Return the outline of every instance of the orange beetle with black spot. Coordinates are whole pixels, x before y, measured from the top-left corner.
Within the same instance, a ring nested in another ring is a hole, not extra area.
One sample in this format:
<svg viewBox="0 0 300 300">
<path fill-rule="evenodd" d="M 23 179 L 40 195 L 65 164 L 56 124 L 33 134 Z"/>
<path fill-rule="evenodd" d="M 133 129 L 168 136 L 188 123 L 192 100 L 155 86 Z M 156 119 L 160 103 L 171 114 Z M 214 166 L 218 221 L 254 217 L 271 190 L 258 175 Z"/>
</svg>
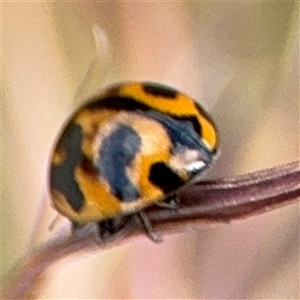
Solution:
<svg viewBox="0 0 300 300">
<path fill-rule="evenodd" d="M 96 221 L 99 225 L 99 235 L 101 239 L 110 237 L 124 227 L 130 217 L 139 213 L 145 208 L 155 204 L 163 204 L 166 199 L 197 176 L 214 161 L 218 148 L 218 137 L 215 125 L 203 108 L 191 98 L 167 86 L 146 82 L 130 82 L 115 85 L 105 90 L 88 101 L 75 112 L 63 129 L 53 149 L 49 174 L 49 188 L 53 204 L 56 210 L 70 220 L 76 228 Z"/>
</svg>

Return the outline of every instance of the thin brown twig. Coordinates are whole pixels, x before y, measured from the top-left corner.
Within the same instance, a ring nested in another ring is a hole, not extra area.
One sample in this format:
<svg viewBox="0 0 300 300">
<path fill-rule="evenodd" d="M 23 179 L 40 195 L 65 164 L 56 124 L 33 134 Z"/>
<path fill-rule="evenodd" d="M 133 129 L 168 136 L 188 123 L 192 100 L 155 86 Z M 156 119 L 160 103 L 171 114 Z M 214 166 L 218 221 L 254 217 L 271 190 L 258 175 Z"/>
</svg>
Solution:
<svg viewBox="0 0 300 300">
<path fill-rule="evenodd" d="M 147 212 L 149 219 L 153 225 L 155 231 L 163 234 L 181 231 L 188 226 L 197 224 L 202 221 L 227 222 L 252 216 L 256 214 L 269 211 L 297 200 L 300 196 L 300 162 L 294 162 L 288 164 L 257 172 L 235 177 L 202 182 L 184 189 L 179 195 L 179 208 L 175 210 L 168 210 L 160 208 L 150 208 Z M 128 241 L 132 238 L 145 233 L 136 218 L 111 242 L 97 244 L 93 232 L 79 238 L 74 235 L 69 237 L 58 237 L 33 250 L 29 256 L 24 258 L 11 272 L 6 291 L 2 295 L 2 299 L 22 299 L 27 297 L 39 279 L 41 275 L 45 274 L 46 270 L 56 262 L 61 259 L 82 251 L 96 251 L 106 249 Z"/>
</svg>

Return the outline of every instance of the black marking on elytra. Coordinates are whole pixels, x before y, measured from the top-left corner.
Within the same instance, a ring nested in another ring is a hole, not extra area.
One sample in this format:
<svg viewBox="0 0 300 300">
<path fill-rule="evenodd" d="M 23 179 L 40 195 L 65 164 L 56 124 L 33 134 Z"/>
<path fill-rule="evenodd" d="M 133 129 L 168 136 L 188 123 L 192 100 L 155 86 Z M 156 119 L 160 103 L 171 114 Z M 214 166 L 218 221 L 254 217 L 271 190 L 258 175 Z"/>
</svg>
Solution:
<svg viewBox="0 0 300 300">
<path fill-rule="evenodd" d="M 142 111 L 147 112 L 151 111 L 156 114 L 161 115 L 160 119 L 166 116 L 167 117 L 175 119 L 179 121 L 186 122 L 184 121 L 191 123 L 196 131 L 200 137 L 201 135 L 201 126 L 196 116 L 192 115 L 185 115 L 181 116 L 179 115 L 166 113 L 162 113 L 155 109 L 130 97 L 113 96 L 109 96 L 102 99 L 92 101 L 85 107 L 92 110 L 103 109 L 113 109 L 117 110 L 136 111 Z M 198 110 L 198 106 L 197 107 Z"/>
<path fill-rule="evenodd" d="M 98 172 L 94 165 L 92 161 L 85 156 L 83 156 L 81 160 L 81 162 L 80 166 L 82 170 L 92 176 L 96 177 L 98 176 Z"/>
<path fill-rule="evenodd" d="M 161 123 L 166 129 L 175 148 L 179 145 L 187 147 L 190 149 L 201 149 L 205 152 L 206 147 L 201 140 L 201 136 L 202 130 L 201 125 L 195 115 L 179 115 L 162 112 L 130 97 L 110 96 L 99 100 L 95 100 L 87 105 L 86 108 L 91 109 L 110 109 L 128 111 L 132 111 L 138 114 L 140 114 L 153 119 Z M 200 106 L 195 103 L 195 106 L 202 115 L 204 111 Z M 203 154 L 207 157 L 207 152 Z"/>
<path fill-rule="evenodd" d="M 178 93 L 175 89 L 171 88 L 170 87 L 155 83 L 150 83 L 144 82 L 146 83 L 142 83 L 142 85 L 144 92 L 153 96 L 161 96 L 167 98 L 167 100 L 173 99 L 175 100 L 178 94 Z"/>
<path fill-rule="evenodd" d="M 194 104 L 194 105 L 196 109 L 199 113 L 200 115 L 204 116 L 204 118 L 208 120 L 208 121 L 214 125 L 214 123 L 210 116 L 206 111 L 207 110 L 203 109 L 201 105 L 195 101 Z"/>
<path fill-rule="evenodd" d="M 200 123 L 199 122 L 198 118 L 195 116 L 184 116 L 178 117 L 174 116 L 173 118 L 181 122 L 188 122 L 193 125 L 193 127 L 197 134 L 201 137 L 202 135 L 202 128 Z"/>
<path fill-rule="evenodd" d="M 131 163 L 137 153 L 139 153 L 141 145 L 141 141 L 140 137 L 130 126 L 120 125 L 108 136 L 103 139 L 102 146 L 99 152 L 99 157 L 96 164 L 100 175 L 106 179 L 111 188 L 111 192 L 122 201 L 126 202 L 135 201 L 139 196 L 139 192 L 128 177 L 126 173 L 126 167 L 130 166 Z"/>
<path fill-rule="evenodd" d="M 193 122 L 191 122 L 189 118 L 173 118 L 155 111 L 147 112 L 147 116 L 161 123 L 167 131 L 170 138 L 174 146 L 179 145 L 186 147 L 190 149 L 198 149 L 202 146 L 200 138 L 198 134 L 195 130 Z"/>
<path fill-rule="evenodd" d="M 74 171 L 76 167 L 80 164 L 82 156 L 81 149 L 82 134 L 82 130 L 80 126 L 72 122 L 67 125 L 56 147 L 62 149 L 66 152 L 66 157 L 62 164 L 58 165 L 52 165 L 50 173 L 50 183 L 52 188 L 62 193 L 66 198 L 68 202 L 74 210 L 79 211 L 82 207 L 84 203 L 83 195 L 79 188 L 78 184 L 74 178 Z"/>
<path fill-rule="evenodd" d="M 197 110 L 199 113 L 199 114 L 204 116 L 204 118 L 208 120 L 212 125 L 217 132 L 216 126 L 210 115 L 203 109 L 199 103 L 195 102 L 194 101 L 194 105 Z M 218 147 L 218 146 L 217 144 L 213 150 L 212 148 L 213 152 L 214 153 L 215 153 Z"/>
<path fill-rule="evenodd" d="M 137 110 L 146 111 L 153 109 L 147 105 L 140 102 L 131 97 L 121 96 L 106 96 L 108 97 L 100 98 L 93 98 L 85 107 L 85 108 L 93 110 L 108 109 L 120 110 L 133 111 Z"/>
<path fill-rule="evenodd" d="M 194 129 L 194 124 L 188 120 L 179 118 L 175 119 L 168 116 L 163 115 L 156 112 L 148 112 L 146 115 L 160 122 L 164 127 L 167 131 L 170 138 L 173 146 L 170 150 L 171 155 L 182 155 L 185 151 L 190 150 L 196 150 L 201 158 L 202 161 L 207 165 L 211 163 L 212 159 L 212 153 L 207 147 Z M 189 175 L 192 177 L 198 174 L 200 172 L 197 170 L 191 170 Z"/>
<path fill-rule="evenodd" d="M 186 183 L 171 169 L 163 162 L 157 162 L 151 166 L 149 177 L 150 182 L 159 187 L 164 193 L 164 194 L 168 194 L 176 190 L 180 187 Z"/>
</svg>

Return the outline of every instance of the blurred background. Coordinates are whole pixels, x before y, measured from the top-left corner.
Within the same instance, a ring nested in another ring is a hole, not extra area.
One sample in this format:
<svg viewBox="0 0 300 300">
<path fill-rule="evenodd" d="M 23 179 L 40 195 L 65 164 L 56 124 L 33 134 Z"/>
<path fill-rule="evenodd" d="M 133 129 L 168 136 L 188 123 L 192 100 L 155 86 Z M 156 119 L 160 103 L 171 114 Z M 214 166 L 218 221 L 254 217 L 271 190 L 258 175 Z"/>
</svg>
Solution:
<svg viewBox="0 0 300 300">
<path fill-rule="evenodd" d="M 299 2 L 293 2 L 122 2 L 2 2 L 2 109 L 2 143 L 3 147 L 2 164 L 2 273 L 7 272 L 15 262 L 29 251 L 32 238 L 36 241 L 56 234 L 47 230 L 55 213 L 50 207 L 46 191 L 46 175 L 49 151 L 63 121 L 84 99 L 106 85 L 121 80 L 152 80 L 173 86 L 198 100 L 212 115 L 219 128 L 221 139 L 221 156 L 207 177 L 230 176 L 299 160 Z M 145 236 L 119 247 L 97 253 L 78 255 L 61 261 L 50 268 L 38 299 L 299 299 L 299 203 L 295 204 L 236 223 L 214 225 L 204 224 L 195 230 L 176 235 L 165 236 L 163 244 L 156 245 Z M 95 45 L 93 27 L 98 24 L 98 49 Z"/>
</svg>

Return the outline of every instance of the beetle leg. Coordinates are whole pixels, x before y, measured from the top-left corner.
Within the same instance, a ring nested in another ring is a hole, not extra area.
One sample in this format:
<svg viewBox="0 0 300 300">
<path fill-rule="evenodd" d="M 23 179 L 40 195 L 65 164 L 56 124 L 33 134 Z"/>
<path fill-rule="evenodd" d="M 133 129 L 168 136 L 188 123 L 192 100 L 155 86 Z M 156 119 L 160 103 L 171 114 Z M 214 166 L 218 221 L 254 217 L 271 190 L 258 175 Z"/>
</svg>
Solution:
<svg viewBox="0 0 300 300">
<path fill-rule="evenodd" d="M 147 216 L 145 212 L 141 211 L 137 213 L 138 214 L 148 235 L 154 242 L 158 243 L 163 241 L 163 239 L 160 234 L 155 233 L 153 229 L 152 225 Z"/>
</svg>

